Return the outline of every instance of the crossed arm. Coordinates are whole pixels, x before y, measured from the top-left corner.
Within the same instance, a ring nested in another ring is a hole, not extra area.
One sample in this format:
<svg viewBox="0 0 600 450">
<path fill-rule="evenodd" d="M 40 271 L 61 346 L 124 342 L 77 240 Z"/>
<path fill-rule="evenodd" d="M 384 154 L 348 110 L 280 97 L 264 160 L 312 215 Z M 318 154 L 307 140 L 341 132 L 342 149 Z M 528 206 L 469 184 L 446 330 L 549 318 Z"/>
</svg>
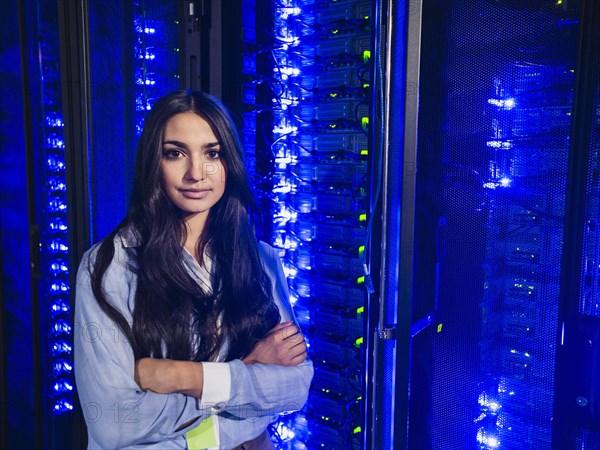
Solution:
<svg viewBox="0 0 600 450">
<path fill-rule="evenodd" d="M 201 398 L 204 384 L 203 367 L 201 362 L 175 360 L 151 358 L 143 358 L 135 362 L 135 380 L 140 387 L 145 390 L 163 394 L 179 393 L 189 395 L 196 398 Z M 261 340 L 254 347 L 242 360 L 246 365 L 259 363 L 286 366 L 295 366 L 306 360 L 307 350 L 305 340 L 298 327 L 290 321 L 278 324 Z"/>
</svg>

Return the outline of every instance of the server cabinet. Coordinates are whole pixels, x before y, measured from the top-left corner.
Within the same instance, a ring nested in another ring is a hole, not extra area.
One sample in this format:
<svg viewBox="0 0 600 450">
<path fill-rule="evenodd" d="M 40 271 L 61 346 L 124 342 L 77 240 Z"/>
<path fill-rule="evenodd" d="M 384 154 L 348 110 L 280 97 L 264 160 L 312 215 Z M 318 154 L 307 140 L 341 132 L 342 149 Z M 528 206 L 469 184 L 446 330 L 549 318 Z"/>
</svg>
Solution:
<svg viewBox="0 0 600 450">
<path fill-rule="evenodd" d="M 406 53 L 420 57 L 418 78 L 404 81 L 405 95 L 410 96 L 410 82 L 418 82 L 417 142 L 413 147 L 405 140 L 384 150 L 404 155 L 397 165 L 402 183 L 391 193 L 401 204 L 397 264 L 398 296 L 395 339 L 396 392 L 407 393 L 407 403 L 394 403 L 391 448 L 482 448 L 539 449 L 596 448 L 600 445 L 594 393 L 597 388 L 597 303 L 595 297 L 596 155 L 598 151 L 598 37 L 593 25 L 598 19 L 596 2 L 540 1 L 447 1 L 423 0 L 401 10 L 409 19 L 393 23 L 401 35 L 411 38 L 411 23 L 419 29 L 420 39 Z M 389 109 L 403 112 L 406 125 L 407 101 L 388 98 Z M 415 154 L 416 173 L 406 155 Z M 393 129 L 388 132 L 396 137 L 402 134 Z M 387 2 L 393 17 L 393 2 Z M 414 203 L 405 203 L 414 193 Z"/>
</svg>

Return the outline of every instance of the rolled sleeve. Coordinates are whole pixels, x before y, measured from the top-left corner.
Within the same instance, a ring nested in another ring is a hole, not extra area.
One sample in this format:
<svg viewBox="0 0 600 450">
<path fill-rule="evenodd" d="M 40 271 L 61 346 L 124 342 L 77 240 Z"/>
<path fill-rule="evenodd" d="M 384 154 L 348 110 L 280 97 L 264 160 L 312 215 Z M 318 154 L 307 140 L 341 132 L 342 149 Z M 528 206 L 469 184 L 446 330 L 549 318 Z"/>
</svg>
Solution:
<svg viewBox="0 0 600 450">
<path fill-rule="evenodd" d="M 148 447 L 160 442 L 163 448 L 181 448 L 185 446 L 185 432 L 203 414 L 196 399 L 182 394 L 161 394 L 142 391 L 134 380 L 134 370 L 135 360 L 131 346 L 116 324 L 101 309 L 92 292 L 88 265 L 89 253 L 82 260 L 78 273 L 76 291 L 74 342 L 75 375 L 78 394 L 88 431 L 88 449 L 106 449 Z M 105 291 L 108 299 L 127 319 L 131 319 L 127 304 L 135 290 L 132 278 L 123 267 L 116 267 L 120 263 L 118 253 L 115 261 L 107 272 Z"/>
<path fill-rule="evenodd" d="M 203 390 L 200 402 L 200 408 L 203 410 L 210 410 L 211 414 L 216 414 L 224 410 L 230 399 L 231 393 L 231 376 L 230 365 L 223 363 L 219 363 L 203 362 Z"/>
</svg>

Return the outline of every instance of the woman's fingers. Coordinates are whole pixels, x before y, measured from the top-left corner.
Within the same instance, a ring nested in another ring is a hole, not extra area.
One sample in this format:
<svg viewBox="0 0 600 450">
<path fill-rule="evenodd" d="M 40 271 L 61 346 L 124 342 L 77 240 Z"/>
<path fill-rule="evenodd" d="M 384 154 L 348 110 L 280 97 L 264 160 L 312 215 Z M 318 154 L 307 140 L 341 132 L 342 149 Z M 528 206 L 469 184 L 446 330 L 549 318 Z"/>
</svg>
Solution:
<svg viewBox="0 0 600 450">
<path fill-rule="evenodd" d="M 278 324 L 270 330 L 268 334 L 272 334 L 289 326 L 294 322 L 290 321 L 286 321 Z"/>
</svg>

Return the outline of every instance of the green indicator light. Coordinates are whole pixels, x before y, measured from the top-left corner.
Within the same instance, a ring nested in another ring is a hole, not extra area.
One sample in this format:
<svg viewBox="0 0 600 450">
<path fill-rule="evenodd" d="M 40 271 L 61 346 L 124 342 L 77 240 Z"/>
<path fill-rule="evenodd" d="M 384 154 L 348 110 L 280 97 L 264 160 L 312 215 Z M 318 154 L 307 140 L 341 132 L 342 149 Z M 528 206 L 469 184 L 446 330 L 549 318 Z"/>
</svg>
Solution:
<svg viewBox="0 0 600 450">
<path fill-rule="evenodd" d="M 363 222 L 367 220 L 367 216 L 366 213 L 364 213 L 359 215 L 359 221 Z"/>
<path fill-rule="evenodd" d="M 358 277 L 356 281 L 357 281 L 357 284 L 363 284 L 365 280 L 365 277 L 363 276 L 359 276 L 361 277 Z"/>
<path fill-rule="evenodd" d="M 360 426 L 357 427 L 353 429 L 353 434 L 357 434 L 361 432 L 362 430 Z"/>
<path fill-rule="evenodd" d="M 369 117 L 362 117 L 361 122 L 363 128 L 367 128 L 369 124 Z"/>
<path fill-rule="evenodd" d="M 364 149 L 360 151 L 360 155 L 363 156 L 368 156 L 369 153 L 367 149 Z"/>
<path fill-rule="evenodd" d="M 370 83 L 363 83 L 362 87 L 365 89 L 371 88 L 370 87 Z"/>
<path fill-rule="evenodd" d="M 360 347 L 363 343 L 364 342 L 363 337 L 360 337 L 356 339 L 354 344 L 356 348 L 357 347 Z"/>
<path fill-rule="evenodd" d="M 437 331 L 439 334 L 442 330 L 442 326 L 444 326 L 440 323 L 440 325 L 439 323 L 437 327 Z"/>
<path fill-rule="evenodd" d="M 364 313 L 364 307 L 362 306 L 358 308 L 357 308 L 356 312 L 357 314 L 361 314 Z"/>
<path fill-rule="evenodd" d="M 371 56 L 371 52 L 369 50 L 365 50 L 363 53 L 363 59 L 364 63 L 366 63 L 370 60 Z"/>
<path fill-rule="evenodd" d="M 359 246 L 358 251 L 359 255 L 362 255 L 363 254 L 365 250 L 365 246 L 364 245 L 360 245 L 362 246 Z"/>
</svg>

